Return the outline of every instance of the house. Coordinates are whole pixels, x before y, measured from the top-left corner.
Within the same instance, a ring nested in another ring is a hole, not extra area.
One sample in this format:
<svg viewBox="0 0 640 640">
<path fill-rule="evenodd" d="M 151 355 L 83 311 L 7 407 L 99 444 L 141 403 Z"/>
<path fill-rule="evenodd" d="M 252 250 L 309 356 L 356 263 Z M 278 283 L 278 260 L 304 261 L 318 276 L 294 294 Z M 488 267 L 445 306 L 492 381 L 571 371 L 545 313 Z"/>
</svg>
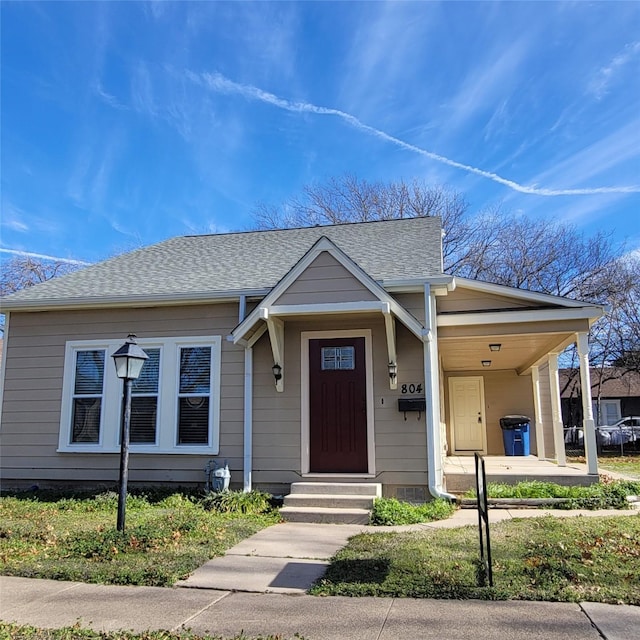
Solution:
<svg viewBox="0 0 640 640">
<path fill-rule="evenodd" d="M 625 416 L 640 416 L 640 372 L 629 370 L 619 367 L 592 367 L 590 373 L 593 413 L 596 426 L 605 425 L 612 425 Z M 582 427 L 582 408 L 580 379 L 578 370 L 570 369 L 561 369 L 559 373 L 560 377 L 563 421 L 566 427 Z"/>
<path fill-rule="evenodd" d="M 4 384 L 1 404 L 2 486 L 112 483 L 117 480 L 122 389 L 110 357 L 130 333 L 150 357 L 134 387 L 129 478 L 131 483 L 204 483 L 203 470 L 210 460 L 230 465 L 232 487 L 284 493 L 297 481 L 380 483 L 384 495 L 403 497 L 447 495 L 443 467 L 448 457 L 504 454 L 500 417 L 513 414 L 531 416 L 531 452 L 540 460 L 554 459 L 565 466 L 557 356 L 568 344 L 577 343 L 580 356 L 589 474 L 598 477 L 590 393 L 587 332 L 604 309 L 587 303 L 455 277 L 442 273 L 441 220 L 430 217 L 318 227 L 179 237 L 128 253 L 11 295 L 2 301 L 6 318 Z"/>
</svg>

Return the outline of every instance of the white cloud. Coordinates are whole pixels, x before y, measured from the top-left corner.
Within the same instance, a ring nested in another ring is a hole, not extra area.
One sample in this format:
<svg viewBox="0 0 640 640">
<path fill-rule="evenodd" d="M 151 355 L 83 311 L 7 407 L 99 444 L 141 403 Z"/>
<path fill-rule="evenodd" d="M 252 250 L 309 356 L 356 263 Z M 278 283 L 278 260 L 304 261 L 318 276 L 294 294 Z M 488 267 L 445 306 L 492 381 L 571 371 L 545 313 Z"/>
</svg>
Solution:
<svg viewBox="0 0 640 640">
<path fill-rule="evenodd" d="M 5 248 L 0 248 L 0 253 L 5 253 L 7 254 L 34 258 L 48 261 L 63 262 L 61 263 L 80 265 L 89 265 L 91 263 L 74 259 L 64 258 L 20 250 L 16 250 Z"/>
<path fill-rule="evenodd" d="M 591 80 L 588 86 L 588 92 L 592 94 L 599 100 L 606 96 L 609 91 L 610 85 L 615 82 L 616 78 L 628 64 L 632 62 L 640 53 L 640 40 L 626 45 L 624 49 L 612 59 L 610 63 L 600 68 L 596 74 Z M 637 86 L 637 75 L 634 80 Z"/>
<path fill-rule="evenodd" d="M 631 185 L 553 189 L 535 185 L 524 185 L 489 171 L 453 160 L 447 157 L 409 143 L 364 123 L 354 116 L 341 110 L 319 106 L 310 103 L 289 101 L 252 85 L 237 83 L 217 72 L 197 74 L 187 70 L 187 77 L 215 92 L 228 95 L 240 95 L 248 99 L 262 102 L 290 112 L 334 116 L 344 121 L 356 129 L 390 143 L 395 146 L 438 162 L 487 179 L 505 186 L 517 192 L 546 196 L 587 195 L 610 193 L 640 193 L 640 185 Z"/>
</svg>

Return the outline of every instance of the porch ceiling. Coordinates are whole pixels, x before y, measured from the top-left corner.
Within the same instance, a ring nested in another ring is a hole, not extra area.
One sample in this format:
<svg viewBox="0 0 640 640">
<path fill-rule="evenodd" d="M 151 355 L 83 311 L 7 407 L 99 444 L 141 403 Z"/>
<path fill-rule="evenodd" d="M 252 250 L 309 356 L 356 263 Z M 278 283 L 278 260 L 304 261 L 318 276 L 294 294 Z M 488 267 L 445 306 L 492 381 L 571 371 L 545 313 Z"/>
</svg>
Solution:
<svg viewBox="0 0 640 640">
<path fill-rule="evenodd" d="M 515 370 L 522 374 L 537 361 L 574 338 L 573 333 L 551 334 L 542 334 L 499 335 L 466 337 L 439 337 L 438 341 L 439 351 L 445 371 L 479 371 Z M 489 344 L 501 344 L 500 351 L 490 351 Z M 488 368 L 482 365 L 482 360 L 490 360 L 491 364 Z"/>
</svg>

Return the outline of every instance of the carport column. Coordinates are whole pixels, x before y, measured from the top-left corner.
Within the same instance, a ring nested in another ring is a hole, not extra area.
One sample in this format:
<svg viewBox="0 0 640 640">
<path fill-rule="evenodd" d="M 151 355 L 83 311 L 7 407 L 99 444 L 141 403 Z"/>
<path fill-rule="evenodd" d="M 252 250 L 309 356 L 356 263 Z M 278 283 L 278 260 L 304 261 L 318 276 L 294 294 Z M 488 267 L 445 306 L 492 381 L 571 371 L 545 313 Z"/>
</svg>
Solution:
<svg viewBox="0 0 640 640">
<path fill-rule="evenodd" d="M 549 366 L 550 390 L 552 410 L 554 442 L 557 464 L 560 466 L 566 466 L 566 456 L 564 442 L 564 432 L 561 411 L 561 402 L 558 369 L 558 354 L 552 352 L 549 356 Z"/>
<path fill-rule="evenodd" d="M 588 475 L 598 475 L 597 444 L 596 446 L 595 424 L 593 416 L 589 362 L 588 353 L 589 349 L 588 336 L 587 332 L 581 332 L 577 334 L 577 348 L 579 357 L 582 401 L 583 417 L 583 438 L 587 463 Z"/>
<path fill-rule="evenodd" d="M 537 456 L 540 459 L 546 459 L 544 437 L 544 433 L 543 416 L 541 403 L 540 384 L 539 367 L 535 365 L 532 369 L 532 377 L 534 402 L 535 420 Z"/>
</svg>

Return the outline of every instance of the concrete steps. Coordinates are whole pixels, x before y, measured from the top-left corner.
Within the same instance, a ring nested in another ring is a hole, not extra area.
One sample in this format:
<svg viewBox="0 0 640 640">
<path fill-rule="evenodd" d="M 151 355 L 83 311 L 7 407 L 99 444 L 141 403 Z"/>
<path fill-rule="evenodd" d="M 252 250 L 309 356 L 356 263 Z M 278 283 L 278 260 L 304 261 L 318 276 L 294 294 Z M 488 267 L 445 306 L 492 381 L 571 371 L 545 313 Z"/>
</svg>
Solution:
<svg viewBox="0 0 640 640">
<path fill-rule="evenodd" d="M 381 485 L 377 483 L 351 483 L 301 482 L 291 484 L 291 493 L 284 498 L 284 506 L 279 510 L 284 520 L 291 522 L 349 524 L 367 524 L 374 498 L 381 496 Z"/>
</svg>

